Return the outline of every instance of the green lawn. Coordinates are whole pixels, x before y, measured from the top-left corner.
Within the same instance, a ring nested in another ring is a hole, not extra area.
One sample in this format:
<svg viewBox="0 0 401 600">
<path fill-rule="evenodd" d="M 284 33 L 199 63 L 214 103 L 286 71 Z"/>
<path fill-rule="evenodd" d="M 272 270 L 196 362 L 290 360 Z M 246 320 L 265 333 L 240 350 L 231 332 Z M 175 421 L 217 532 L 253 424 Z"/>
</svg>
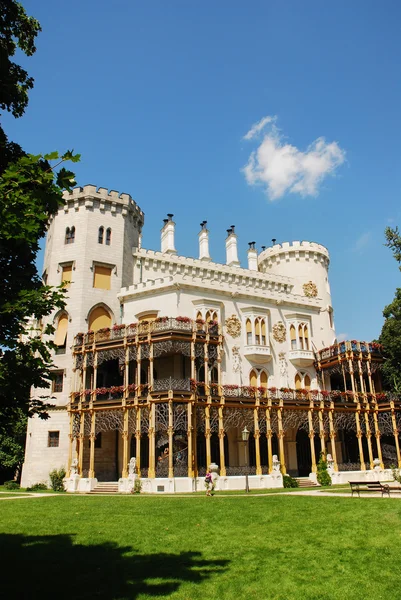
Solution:
<svg viewBox="0 0 401 600">
<path fill-rule="evenodd" d="M 125 599 L 168 598 L 185 600 L 200 599 L 317 600 L 398 599 L 400 595 L 397 582 L 398 567 L 401 560 L 401 502 L 395 499 L 315 497 L 267 495 L 262 497 L 140 497 L 86 497 L 68 496 L 6 500 L 0 502 L 0 537 L 1 593 L 3 598 L 67 599 Z"/>
</svg>

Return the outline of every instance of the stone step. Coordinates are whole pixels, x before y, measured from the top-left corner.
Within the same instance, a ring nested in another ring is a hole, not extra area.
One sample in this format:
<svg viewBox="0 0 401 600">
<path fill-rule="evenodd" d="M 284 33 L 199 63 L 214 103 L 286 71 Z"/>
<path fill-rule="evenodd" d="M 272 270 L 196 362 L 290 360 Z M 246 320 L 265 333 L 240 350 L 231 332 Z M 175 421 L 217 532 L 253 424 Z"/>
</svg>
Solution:
<svg viewBox="0 0 401 600">
<path fill-rule="evenodd" d="M 297 480 L 299 488 L 306 487 L 316 487 L 317 485 L 316 483 L 307 478 L 302 477 L 300 478 L 294 478 Z"/>
<path fill-rule="evenodd" d="M 92 494 L 113 493 L 118 493 L 118 483 L 114 482 L 98 482 L 96 486 L 90 493 Z"/>
</svg>

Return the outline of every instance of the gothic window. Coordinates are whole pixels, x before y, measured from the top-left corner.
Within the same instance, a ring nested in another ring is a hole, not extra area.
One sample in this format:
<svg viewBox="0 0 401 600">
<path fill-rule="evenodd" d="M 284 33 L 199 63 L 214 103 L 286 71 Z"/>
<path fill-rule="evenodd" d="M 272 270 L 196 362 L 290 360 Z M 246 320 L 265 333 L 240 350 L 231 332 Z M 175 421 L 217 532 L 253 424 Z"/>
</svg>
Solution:
<svg viewBox="0 0 401 600">
<path fill-rule="evenodd" d="M 105 244 L 107 245 L 111 245 L 111 228 L 108 228 L 106 231 L 106 235 Z"/>
<path fill-rule="evenodd" d="M 98 306 L 92 310 L 89 316 L 89 329 L 95 331 L 107 327 L 111 327 L 111 316 L 109 312 L 102 306 Z"/>
<path fill-rule="evenodd" d="M 65 237 L 65 244 L 70 244 L 74 243 L 75 239 L 75 228 L 73 225 L 71 228 L 69 227 L 66 228 Z"/>
<path fill-rule="evenodd" d="M 264 318 L 261 323 L 261 345 L 266 345 L 266 322 Z"/>
<path fill-rule="evenodd" d="M 261 341 L 261 337 L 260 333 L 261 333 L 260 321 L 259 319 L 255 319 L 255 343 L 258 345 L 260 345 Z"/>
<path fill-rule="evenodd" d="M 247 345 L 251 345 L 253 342 L 252 328 L 252 324 L 250 319 L 247 319 L 246 322 L 246 335 Z"/>
<path fill-rule="evenodd" d="M 329 322 L 330 328 L 333 328 L 333 311 L 332 307 L 329 307 L 328 312 L 329 318 Z"/>
<path fill-rule="evenodd" d="M 296 350 L 297 348 L 297 342 L 295 326 L 291 324 L 290 329 L 290 336 L 291 350 Z"/>
<path fill-rule="evenodd" d="M 98 232 L 98 242 L 99 244 L 103 244 L 104 231 L 104 227 L 102 226 L 100 226 Z"/>
<path fill-rule="evenodd" d="M 249 385 L 253 387 L 260 387 L 267 388 L 268 384 L 268 377 L 269 377 L 268 373 L 264 370 L 260 369 L 254 369 L 256 368 L 252 369 L 249 375 Z"/>
<path fill-rule="evenodd" d="M 209 382 L 212 383 L 218 383 L 218 371 L 216 367 L 212 367 L 214 368 L 210 369 L 210 373 L 209 378 L 210 376 Z"/>
<path fill-rule="evenodd" d="M 309 375 L 309 374 L 302 372 L 298 372 L 295 376 L 295 388 L 296 390 L 305 389 L 309 391 L 310 389 L 311 383 L 311 379 Z"/>
<path fill-rule="evenodd" d="M 196 317 L 197 321 L 199 318 L 199 320 L 203 320 L 203 317 L 201 311 L 198 311 Z"/>
<path fill-rule="evenodd" d="M 212 310 L 207 310 L 205 319 L 206 323 L 211 323 L 209 322 L 213 321 L 217 322 L 218 320 L 217 312 Z"/>
</svg>

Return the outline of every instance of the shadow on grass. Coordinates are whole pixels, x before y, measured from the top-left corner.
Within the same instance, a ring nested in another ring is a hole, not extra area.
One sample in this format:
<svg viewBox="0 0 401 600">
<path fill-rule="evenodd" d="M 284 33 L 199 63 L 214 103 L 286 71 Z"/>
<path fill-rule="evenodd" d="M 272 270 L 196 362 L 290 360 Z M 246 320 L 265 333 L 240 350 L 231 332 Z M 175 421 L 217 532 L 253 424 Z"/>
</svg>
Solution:
<svg viewBox="0 0 401 600">
<path fill-rule="evenodd" d="M 201 583 L 208 578 L 223 571 L 228 564 L 229 560 L 203 560 L 200 552 L 187 552 L 179 554 L 161 553 L 144 555 L 136 553 L 134 549 L 128 546 L 123 547 L 111 542 L 93 545 L 74 544 L 73 536 L 67 535 L 41 536 L 29 536 L 0 534 L 1 591 L 4 598 L 38 598 L 42 600 L 95 598 L 104 600 L 119 599 L 135 599 L 140 594 L 146 594 L 150 597 L 167 596 L 177 590 L 183 582 Z"/>
</svg>

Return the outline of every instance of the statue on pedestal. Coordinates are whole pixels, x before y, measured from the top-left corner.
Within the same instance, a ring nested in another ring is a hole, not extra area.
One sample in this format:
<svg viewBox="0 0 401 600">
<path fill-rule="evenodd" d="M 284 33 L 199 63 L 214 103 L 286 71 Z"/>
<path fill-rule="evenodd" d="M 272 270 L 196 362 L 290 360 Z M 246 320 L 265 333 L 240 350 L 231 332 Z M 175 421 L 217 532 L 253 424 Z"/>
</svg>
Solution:
<svg viewBox="0 0 401 600">
<path fill-rule="evenodd" d="M 78 474 L 78 458 L 75 457 L 72 461 L 71 463 L 70 472 L 70 476 Z"/>
<path fill-rule="evenodd" d="M 273 471 L 280 472 L 280 462 L 277 455 L 273 455 Z"/>
<path fill-rule="evenodd" d="M 136 458 L 132 456 L 129 462 L 128 467 L 129 476 L 134 476 L 136 473 Z"/>
</svg>

